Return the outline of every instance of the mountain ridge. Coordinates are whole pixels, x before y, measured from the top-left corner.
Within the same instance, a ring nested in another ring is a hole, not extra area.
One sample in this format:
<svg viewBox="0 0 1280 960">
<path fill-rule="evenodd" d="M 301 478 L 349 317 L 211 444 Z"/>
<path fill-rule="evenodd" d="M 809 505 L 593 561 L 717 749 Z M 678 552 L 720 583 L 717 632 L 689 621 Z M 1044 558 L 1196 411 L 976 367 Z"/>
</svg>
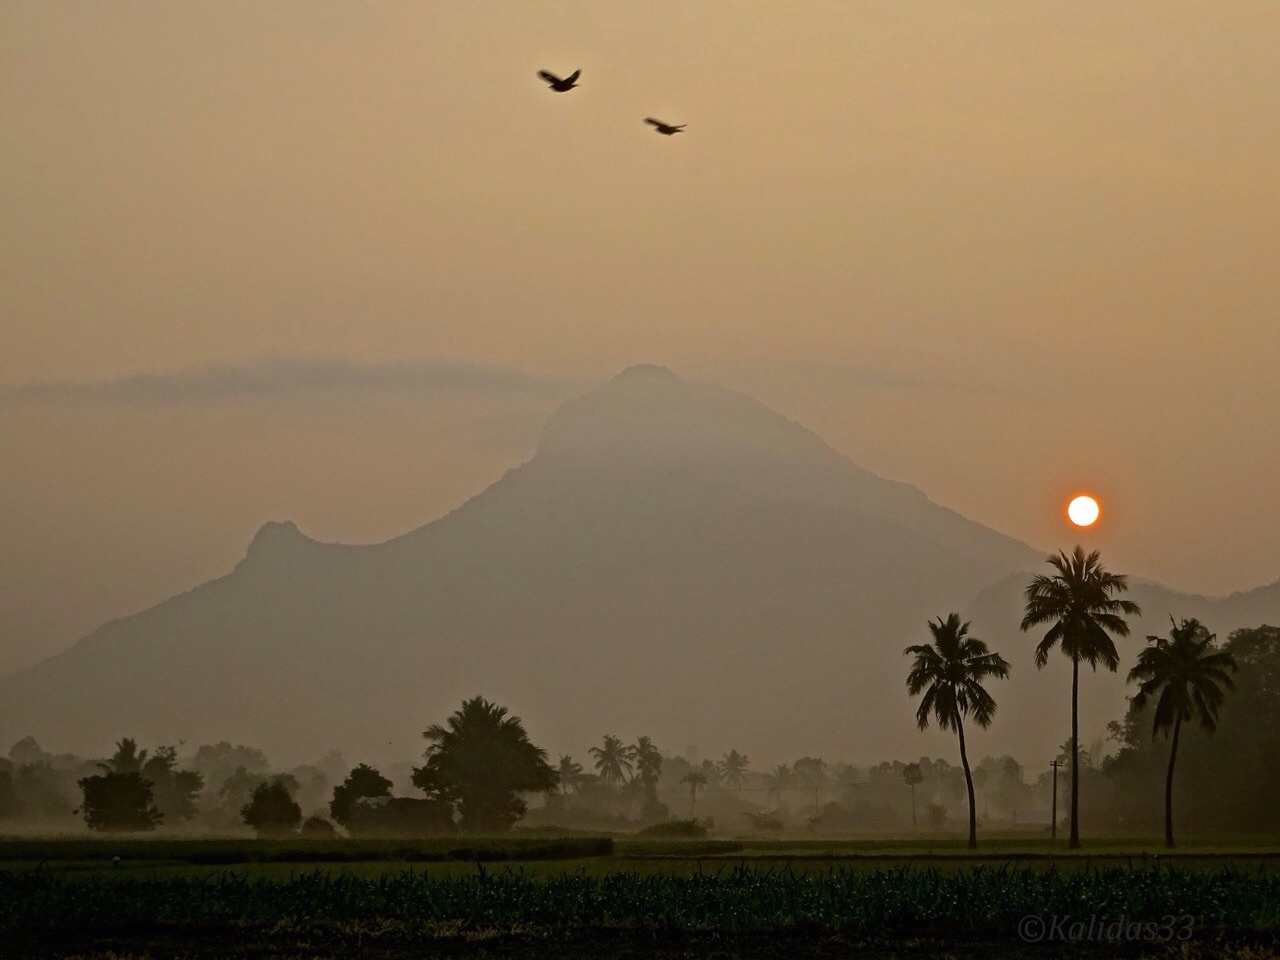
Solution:
<svg viewBox="0 0 1280 960">
<path fill-rule="evenodd" d="M 902 649 L 940 612 L 971 607 L 988 589 L 1041 567 L 1044 553 L 935 503 L 912 485 L 879 477 L 833 450 L 816 434 L 741 393 L 682 380 L 665 368 L 640 365 L 566 404 L 552 416 L 533 456 L 443 516 L 378 544 L 319 543 L 286 519 L 263 523 L 232 571 L 129 617 L 108 622 L 63 653 L 0 681 L 0 732 L 100 751 L 122 735 L 158 742 L 236 739 L 300 758 L 334 747 L 363 756 L 389 748 L 402 757 L 420 752 L 419 732 L 477 691 L 508 704 L 555 750 L 578 752 L 605 731 L 634 729 L 676 749 L 698 742 L 786 758 L 804 753 L 867 759 L 951 749 L 940 736 L 919 736 L 903 685 Z M 992 731 L 991 748 L 1038 753 L 1054 739 L 1001 722 Z"/>
</svg>

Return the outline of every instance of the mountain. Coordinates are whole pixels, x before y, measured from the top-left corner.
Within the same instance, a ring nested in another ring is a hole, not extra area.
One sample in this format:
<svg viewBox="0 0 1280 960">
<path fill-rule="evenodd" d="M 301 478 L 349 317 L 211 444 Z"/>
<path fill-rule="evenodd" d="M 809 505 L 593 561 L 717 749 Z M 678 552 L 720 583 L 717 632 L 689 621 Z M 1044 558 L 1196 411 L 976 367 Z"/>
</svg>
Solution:
<svg viewBox="0 0 1280 960">
<path fill-rule="evenodd" d="M 915 487 L 877 477 L 835 452 L 812 433 L 740 393 L 679 379 L 664 368 L 639 365 L 561 408 L 548 422 L 533 457 L 451 513 L 393 540 L 367 547 L 317 543 L 286 521 L 265 524 L 231 573 L 136 615 L 108 623 L 63 653 L 0 682 L 0 736 L 35 735 L 40 742 L 99 754 L 126 734 L 146 744 L 230 740 L 261 746 L 278 759 L 309 759 L 335 746 L 354 759 L 419 756 L 422 729 L 445 718 L 464 697 L 481 693 L 523 716 L 534 740 L 553 751 L 580 754 L 605 733 L 651 736 L 666 749 L 716 754 L 735 746 L 763 761 L 812 754 L 856 760 L 954 750 L 949 739 L 918 735 L 904 687 L 904 645 L 925 638 L 925 620 L 978 600 L 981 614 L 1010 618 L 1000 583 L 1015 588 L 1044 561 L 1041 553 L 931 502 Z M 1006 709 L 974 750 L 1014 749 L 1039 755 L 1063 739 L 1060 709 L 1048 724 L 1034 702 L 1025 716 Z M 1035 672 L 1018 664 L 1009 690 Z M 1273 595 L 1249 619 L 1280 605 Z"/>
</svg>

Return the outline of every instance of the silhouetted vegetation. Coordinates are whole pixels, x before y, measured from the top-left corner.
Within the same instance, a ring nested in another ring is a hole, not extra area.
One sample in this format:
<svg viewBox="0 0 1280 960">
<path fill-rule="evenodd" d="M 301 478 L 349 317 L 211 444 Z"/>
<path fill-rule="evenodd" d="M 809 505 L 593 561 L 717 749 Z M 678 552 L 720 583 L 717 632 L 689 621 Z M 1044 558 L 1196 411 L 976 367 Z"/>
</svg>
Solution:
<svg viewBox="0 0 1280 960">
<path fill-rule="evenodd" d="M 557 784 L 555 771 L 546 763 L 546 751 L 531 744 L 519 718 L 508 715 L 507 710 L 480 697 L 465 701 L 443 726 L 434 724 L 423 735 L 431 744 L 426 753 L 426 765 L 414 770 L 412 782 L 430 797 L 456 809 L 463 829 L 504 831 L 523 816 L 528 806 L 518 793 L 552 791 Z"/>
<path fill-rule="evenodd" d="M 289 786 L 283 778 L 276 777 L 255 787 L 248 802 L 242 807 L 241 814 L 244 823 L 253 828 L 260 837 L 274 837 L 287 836 L 297 829 L 302 819 L 301 809 L 294 799 Z"/>
<path fill-rule="evenodd" d="M 1114 673 L 1119 665 L 1119 656 L 1110 635 L 1127 636 L 1130 630 L 1124 616 L 1141 614 L 1138 604 L 1113 597 L 1128 589 L 1127 576 L 1110 573 L 1102 567 L 1098 550 L 1087 554 L 1078 545 L 1069 557 L 1064 551 L 1047 559 L 1057 572 L 1053 576 L 1037 575 L 1025 589 L 1026 605 L 1021 627 L 1024 632 L 1036 626 L 1051 624 L 1035 650 L 1036 667 L 1044 666 L 1053 647 L 1057 645 L 1072 662 L 1071 773 L 1070 830 L 1069 847 L 1079 847 L 1079 734 L 1078 711 L 1079 666 L 1082 660 L 1096 670 L 1100 663 Z"/>
<path fill-rule="evenodd" d="M 963 725 L 964 718 L 971 717 L 982 729 L 989 726 L 997 709 L 995 701 L 982 685 L 984 679 L 1008 677 L 1008 664 L 1000 655 L 990 652 L 985 642 L 968 634 L 970 623 L 962 623 L 958 614 L 950 613 L 945 621 L 941 618 L 928 624 L 935 643 L 908 647 L 904 653 L 915 658 L 908 676 L 907 685 L 911 696 L 922 695 L 916 718 L 920 730 L 926 729 L 932 717 L 942 730 L 953 730 L 957 733 L 969 804 L 969 847 L 976 847 L 976 802 Z"/>
<path fill-rule="evenodd" d="M 1152 729 L 1153 735 L 1172 732 L 1168 769 L 1165 790 L 1165 844 L 1171 848 L 1175 845 L 1173 828 L 1172 797 L 1174 771 L 1182 723 L 1195 720 L 1208 735 L 1216 730 L 1218 712 L 1225 699 L 1225 690 L 1235 689 L 1228 672 L 1238 669 L 1232 654 L 1218 651 L 1212 644 L 1216 638 L 1194 619 L 1174 625 L 1169 637 L 1149 636 L 1150 646 L 1139 654 L 1138 664 L 1129 673 L 1128 681 L 1141 683 L 1132 701 L 1135 709 L 1141 711 L 1152 697 L 1156 697 Z"/>
<path fill-rule="evenodd" d="M 387 797 L 391 795 L 392 782 L 368 765 L 360 764 L 348 774 L 343 783 L 334 788 L 332 799 L 329 806 L 330 814 L 335 821 L 344 826 L 348 824 L 353 805 L 359 798 Z"/>
</svg>

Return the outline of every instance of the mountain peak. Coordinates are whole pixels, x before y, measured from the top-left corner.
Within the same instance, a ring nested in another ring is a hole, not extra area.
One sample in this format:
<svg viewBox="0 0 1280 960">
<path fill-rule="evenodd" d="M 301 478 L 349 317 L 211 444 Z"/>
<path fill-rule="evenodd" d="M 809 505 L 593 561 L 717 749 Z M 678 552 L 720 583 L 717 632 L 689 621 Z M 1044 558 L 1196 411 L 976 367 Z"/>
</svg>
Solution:
<svg viewBox="0 0 1280 960">
<path fill-rule="evenodd" d="M 250 561 L 273 560 L 294 555 L 302 548 L 315 542 L 302 534 L 294 521 L 269 521 L 263 524 L 252 538 L 247 551 L 246 560 Z"/>
<path fill-rule="evenodd" d="M 680 378 L 668 368 L 661 365 L 645 363 L 639 363 L 627 367 L 614 377 L 610 382 L 627 382 L 643 380 L 653 382 L 679 382 Z"/>
</svg>

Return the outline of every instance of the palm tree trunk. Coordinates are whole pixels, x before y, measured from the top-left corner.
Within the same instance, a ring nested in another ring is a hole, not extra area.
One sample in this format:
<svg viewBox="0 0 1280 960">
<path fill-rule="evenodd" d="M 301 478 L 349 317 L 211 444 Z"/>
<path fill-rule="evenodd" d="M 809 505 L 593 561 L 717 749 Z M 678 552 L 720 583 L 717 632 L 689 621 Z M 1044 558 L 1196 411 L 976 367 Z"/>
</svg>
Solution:
<svg viewBox="0 0 1280 960">
<path fill-rule="evenodd" d="M 969 849 L 976 849 L 977 845 L 976 836 L 976 808 L 973 782 L 967 755 L 965 738 L 962 723 L 960 717 L 956 715 L 956 727 L 958 734 L 962 764 L 965 776 L 969 803 L 969 834 L 968 845 Z"/>
<path fill-rule="evenodd" d="M 1069 849 L 1077 849 L 1080 845 L 1078 823 L 1079 793 L 1079 755 L 1078 732 L 1078 696 L 1079 662 L 1078 655 L 1073 655 L 1072 708 L 1072 774 L 1071 797 L 1071 815 Z"/>
<path fill-rule="evenodd" d="M 1165 837 L 1166 847 L 1175 848 L 1172 814 L 1172 790 L 1175 764 L 1179 740 L 1180 728 L 1182 718 L 1180 714 L 1175 721 L 1169 762 L 1166 780 L 1165 803 Z"/>
</svg>

